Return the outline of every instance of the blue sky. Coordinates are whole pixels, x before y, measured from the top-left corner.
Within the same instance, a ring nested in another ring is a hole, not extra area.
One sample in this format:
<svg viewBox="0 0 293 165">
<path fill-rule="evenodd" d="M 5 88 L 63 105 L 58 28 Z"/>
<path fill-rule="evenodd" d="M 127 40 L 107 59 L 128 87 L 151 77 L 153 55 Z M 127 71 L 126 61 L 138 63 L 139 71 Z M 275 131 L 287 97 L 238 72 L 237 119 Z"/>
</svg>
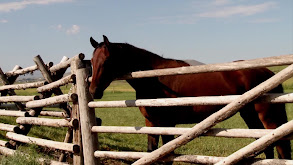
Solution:
<svg viewBox="0 0 293 165">
<path fill-rule="evenodd" d="M 168 58 L 183 59 L 194 59 L 206 63 L 220 63 L 243 59 L 250 59 L 288 54 L 293 54 L 293 0 L 187 0 L 183 1 L 175 0 L 150 0 L 146 1 L 124 0 L 39 0 L 0 0 L 0 67 L 5 71 L 9 71 L 17 64 L 23 67 L 34 65 L 33 57 L 39 54 L 47 62 L 52 61 L 56 64 L 64 56 L 71 57 L 81 52 L 85 54 L 87 59 L 91 58 L 93 49 L 88 41 L 91 35 L 98 41 L 102 41 L 102 35 L 106 35 L 111 42 L 125 42 L 150 51 Z"/>
</svg>

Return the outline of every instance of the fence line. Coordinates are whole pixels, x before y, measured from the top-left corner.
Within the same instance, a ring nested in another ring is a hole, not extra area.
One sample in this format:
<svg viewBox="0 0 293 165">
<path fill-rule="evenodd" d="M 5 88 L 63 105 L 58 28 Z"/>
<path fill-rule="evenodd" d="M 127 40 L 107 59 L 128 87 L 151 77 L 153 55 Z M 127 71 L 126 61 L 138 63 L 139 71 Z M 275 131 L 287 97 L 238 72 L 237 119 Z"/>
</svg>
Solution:
<svg viewBox="0 0 293 165">
<path fill-rule="evenodd" d="M 0 145 L 15 148 L 20 142 L 25 143 L 34 143 L 41 146 L 66 151 L 63 153 L 72 152 L 74 158 L 82 156 L 80 150 L 80 144 L 76 140 L 71 143 L 73 137 L 68 136 L 74 130 L 79 127 L 79 115 L 75 118 L 68 118 L 68 112 L 71 113 L 71 110 L 66 112 L 50 111 L 42 111 L 44 106 L 50 106 L 54 105 L 64 109 L 64 110 L 71 107 L 68 103 L 70 101 L 76 101 L 77 97 L 76 94 L 63 94 L 59 87 L 71 83 L 75 83 L 75 75 L 70 75 L 62 78 L 66 70 L 71 64 L 73 61 L 84 58 L 84 54 L 80 54 L 71 58 L 64 57 L 59 64 L 53 66 L 51 62 L 46 66 L 39 55 L 34 58 L 36 65 L 22 69 L 21 67 L 17 66 L 11 71 L 4 74 L 0 67 L 0 78 L 4 81 L 4 85 L 0 86 L 0 90 L 2 97 L 0 97 L 0 103 L 13 102 L 17 103 L 17 109 L 20 109 L 20 105 L 22 107 L 21 111 L 14 110 L 0 110 L 0 116 L 10 116 L 19 117 L 15 120 L 20 126 L 16 126 L 0 123 L 0 130 L 7 131 L 6 135 L 8 139 L 12 139 L 9 142 L 5 141 L 0 141 Z M 25 136 L 33 125 L 47 126 L 54 127 L 69 127 L 65 138 L 65 142 L 58 142 Z M 46 81 L 20 84 L 13 84 L 19 75 L 25 74 L 35 71 L 39 69 Z M 15 90 L 26 89 L 29 88 L 37 88 L 36 91 L 40 93 L 38 97 L 34 96 L 16 96 Z M 4 152 L 14 154 L 14 150 L 7 148 L 0 148 L 0 153 Z M 39 113 L 40 115 L 49 116 L 60 117 L 64 119 L 38 118 Z M 3 104 L 1 107 L 9 108 L 11 105 Z M 83 164 L 80 162 L 74 161 L 74 164 Z M 56 96 L 54 97 L 50 97 L 53 92 Z M 56 163 L 56 161 L 51 161 L 51 163 Z M 3 96 L 8 94 L 12 96 Z M 25 102 L 27 103 L 25 105 L 21 104 Z M 63 157 L 60 161 L 64 161 Z M 43 158 L 41 162 L 45 162 Z M 51 84 L 46 83 L 51 81 Z M 59 164 L 65 164 L 60 162 Z M 79 130 L 74 132 L 79 132 Z"/>
</svg>

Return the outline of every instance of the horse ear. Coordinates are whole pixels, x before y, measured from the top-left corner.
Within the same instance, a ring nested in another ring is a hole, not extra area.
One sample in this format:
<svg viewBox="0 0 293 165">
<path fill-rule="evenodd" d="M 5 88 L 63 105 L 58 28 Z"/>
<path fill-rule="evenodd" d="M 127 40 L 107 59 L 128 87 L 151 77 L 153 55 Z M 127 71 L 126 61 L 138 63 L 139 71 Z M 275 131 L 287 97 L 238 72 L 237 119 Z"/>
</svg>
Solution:
<svg viewBox="0 0 293 165">
<path fill-rule="evenodd" d="M 91 45 L 95 48 L 98 48 L 99 44 L 97 41 L 96 41 L 91 37 L 90 36 L 90 41 Z"/>
<path fill-rule="evenodd" d="M 110 43 L 108 39 L 104 34 L 103 36 L 104 42 L 107 47 L 108 45 L 109 47 Z"/>
</svg>

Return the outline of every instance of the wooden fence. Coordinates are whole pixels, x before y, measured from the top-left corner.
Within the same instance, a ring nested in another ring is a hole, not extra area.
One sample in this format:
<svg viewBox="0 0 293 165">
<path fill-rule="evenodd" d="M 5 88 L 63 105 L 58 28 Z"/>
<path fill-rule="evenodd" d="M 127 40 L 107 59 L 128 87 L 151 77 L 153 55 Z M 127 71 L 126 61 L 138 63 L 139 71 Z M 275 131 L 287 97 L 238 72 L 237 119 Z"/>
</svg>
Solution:
<svg viewBox="0 0 293 165">
<path fill-rule="evenodd" d="M 12 71 L 4 73 L 0 67 L 0 77 L 4 84 L 0 89 L 1 94 L 0 103 L 6 103 L 1 106 L 6 110 L 0 110 L 0 116 L 15 116 L 17 125 L 0 124 L 0 130 L 7 131 L 6 136 L 9 141 L 0 141 L 0 153 L 6 155 L 11 155 L 15 154 L 15 149 L 21 143 L 33 143 L 42 146 L 64 151 L 64 153 L 73 153 L 73 164 L 83 164 L 90 165 L 99 164 L 99 158 L 106 158 L 132 160 L 138 160 L 133 164 L 149 164 L 159 161 L 174 161 L 204 164 L 231 164 L 236 163 L 255 152 L 263 151 L 263 149 L 279 139 L 292 139 L 293 136 L 289 136 L 293 131 L 293 120 L 274 130 L 223 129 L 211 129 L 211 127 L 231 116 L 248 103 L 252 101 L 275 103 L 284 103 L 293 102 L 293 94 L 265 94 L 269 91 L 293 75 L 293 55 L 274 57 L 221 64 L 206 65 L 177 68 L 135 72 L 125 75 L 122 79 L 127 79 L 149 77 L 155 77 L 167 75 L 192 74 L 207 72 L 224 71 L 263 67 L 281 65 L 291 65 L 256 87 L 242 95 L 236 96 L 224 96 L 177 98 L 154 99 L 136 100 L 112 101 L 93 101 L 89 93 L 88 86 L 90 70 L 86 61 L 83 61 L 85 55 L 81 54 L 71 58 L 63 58 L 59 64 L 53 66 L 52 62 L 45 65 L 40 56 L 33 58 L 36 65 L 22 69 L 17 66 Z M 226 106 L 191 128 L 129 127 L 97 126 L 94 108 L 115 107 L 166 106 L 191 106 L 194 105 L 226 105 Z M 155 151 L 150 153 L 136 152 L 120 152 L 98 151 L 97 133 L 118 133 L 147 134 L 180 135 L 179 137 L 161 147 Z M 201 135 L 206 136 L 211 136 L 241 138 L 259 138 L 259 139 L 227 157 L 202 156 L 198 155 L 175 155 L 164 157 L 178 147 Z M 30 130 L 33 125 L 38 125 L 54 127 L 64 127 L 69 128 L 63 142 L 59 142 L 27 136 Z M 39 82 L 20 84 L 13 84 L 18 76 L 24 74 L 35 71 L 40 70 L 45 80 Z M 264 159 L 248 159 L 247 164 L 293 164 L 292 160 Z M 34 87 L 39 94 L 36 96 L 17 96 L 14 90 L 21 90 Z M 70 93 L 64 94 L 59 87 L 69 83 L 73 84 Z M 43 108 L 57 105 L 64 111 L 44 111 Z M 63 75 L 69 66 L 71 66 L 71 75 L 63 77 Z M 59 162 L 51 161 L 51 163 L 59 163 L 65 160 L 65 154 L 60 154 Z M 10 102 L 13 102 L 18 110 L 7 110 L 11 107 Z M 40 118 L 41 115 L 58 117 L 58 119 L 54 118 Z M 51 97 L 52 93 L 56 96 Z"/>
<path fill-rule="evenodd" d="M 137 160 L 134 164 L 150 164 L 159 161 L 178 161 L 205 164 L 234 164 L 256 152 L 259 152 L 281 138 L 292 139 L 292 136 L 285 137 L 293 132 L 293 120 L 274 130 L 265 130 L 221 129 L 210 129 L 216 124 L 232 116 L 241 108 L 251 101 L 255 101 L 273 103 L 286 103 L 293 102 L 292 94 L 266 94 L 266 93 L 286 80 L 293 76 L 293 55 L 281 56 L 221 64 L 205 65 L 176 68 L 134 72 L 122 78 L 126 79 L 165 76 L 167 75 L 190 74 L 202 73 L 220 71 L 225 71 L 283 65 L 290 65 L 285 69 L 278 73 L 274 76 L 251 90 L 242 95 L 236 96 L 200 97 L 156 99 L 136 100 L 112 101 L 103 101 L 93 102 L 88 95 L 88 91 L 87 82 L 85 78 L 88 77 L 86 69 L 82 68 L 77 70 L 77 81 L 78 95 L 83 98 L 82 104 L 79 104 L 80 109 L 86 109 L 86 114 L 81 114 L 83 122 L 85 115 L 87 118 L 87 131 L 83 130 L 83 123 L 81 123 L 82 135 L 89 139 L 83 141 L 83 145 L 89 141 L 86 147 L 89 153 L 84 155 L 85 164 L 96 164 L 101 157 L 116 159 Z M 100 126 L 95 126 L 95 121 L 91 119 L 94 114 L 93 108 L 116 107 L 162 106 L 180 106 L 203 105 L 221 105 L 226 104 L 226 106 L 191 128 L 170 128 L 126 127 Z M 118 133 L 149 134 L 182 135 L 151 153 L 98 151 L 94 140 L 96 137 L 91 136 L 93 132 L 102 133 Z M 229 156 L 225 157 L 200 156 L 196 155 L 173 155 L 168 157 L 164 157 L 177 148 L 189 142 L 200 135 L 211 136 L 234 137 L 260 138 L 259 139 Z M 265 164 L 269 163 L 278 164 L 293 164 L 293 160 L 264 159 L 251 159 L 247 160 L 249 164 Z M 89 126 L 92 131 L 88 130 Z M 87 147 L 93 146 L 92 149 Z"/>
<path fill-rule="evenodd" d="M 19 125 L 12 125 L 0 123 L 0 130 L 8 132 L 5 134 L 9 141 L 0 140 L 0 153 L 6 155 L 11 155 L 15 154 L 15 149 L 22 143 L 34 144 L 52 149 L 58 150 L 62 153 L 59 158 L 59 161 L 49 160 L 51 164 L 65 164 L 66 154 L 65 153 L 73 154 L 73 164 L 83 164 L 83 157 L 81 143 L 81 135 L 79 127 L 79 112 L 76 91 L 76 79 L 75 74 L 78 62 L 84 59 L 84 54 L 80 54 L 71 58 L 64 57 L 59 64 L 54 65 L 51 63 L 45 64 L 39 55 L 33 59 L 36 65 L 22 69 L 21 67 L 17 66 L 11 71 L 4 73 L 0 67 L 0 77 L 4 85 L 0 87 L 1 96 L 0 99 L 0 105 L 2 109 L 0 111 L 0 116 L 11 116 L 16 117 L 16 123 Z M 33 137 L 27 136 L 33 125 L 56 127 L 66 127 L 68 130 L 64 139 L 64 142 L 60 142 Z M 37 82 L 18 84 L 14 84 L 18 76 L 33 72 L 39 70 L 42 74 L 45 80 Z M 30 88 L 34 88 L 38 96 L 17 96 L 15 90 L 24 90 Z M 59 87 L 71 83 L 72 86 L 69 94 L 64 94 Z M 47 110 L 43 110 L 44 108 L 50 106 L 58 107 L 63 111 Z M 67 69 L 67 68 L 71 66 L 71 74 L 64 77 L 63 76 Z M 49 116 L 55 118 L 42 118 L 38 116 Z M 42 162 L 48 162 L 48 160 L 42 159 L 38 160 Z M 16 105 L 8 104 L 6 103 L 13 103 Z M 52 93 L 56 96 L 51 97 Z"/>
</svg>

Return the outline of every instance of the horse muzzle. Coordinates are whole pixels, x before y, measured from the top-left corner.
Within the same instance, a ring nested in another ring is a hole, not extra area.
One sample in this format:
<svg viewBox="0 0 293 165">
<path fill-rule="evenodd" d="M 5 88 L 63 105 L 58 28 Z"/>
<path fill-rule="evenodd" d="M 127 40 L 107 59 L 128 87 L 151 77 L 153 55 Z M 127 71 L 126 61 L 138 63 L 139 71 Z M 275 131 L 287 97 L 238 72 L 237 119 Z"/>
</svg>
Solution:
<svg viewBox="0 0 293 165">
<path fill-rule="evenodd" d="M 92 89 L 90 87 L 89 91 L 91 95 L 93 98 L 94 99 L 101 99 L 103 96 L 103 92 L 98 91 L 94 90 L 90 90 Z"/>
<path fill-rule="evenodd" d="M 101 99 L 103 96 L 103 92 L 97 92 L 95 93 L 93 98 L 96 99 Z"/>
</svg>

